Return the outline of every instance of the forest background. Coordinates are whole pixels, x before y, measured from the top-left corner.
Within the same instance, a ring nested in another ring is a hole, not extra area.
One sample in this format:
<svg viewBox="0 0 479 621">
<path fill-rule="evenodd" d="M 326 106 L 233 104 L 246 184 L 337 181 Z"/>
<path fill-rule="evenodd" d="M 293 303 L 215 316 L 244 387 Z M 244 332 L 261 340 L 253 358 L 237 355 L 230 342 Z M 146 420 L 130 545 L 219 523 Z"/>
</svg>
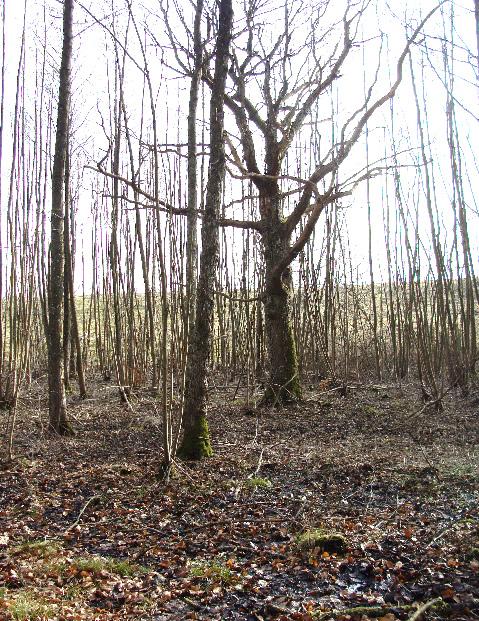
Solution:
<svg viewBox="0 0 479 621">
<path fill-rule="evenodd" d="M 135 420 L 145 407 L 155 429 L 155 455 L 167 483 L 175 467 L 187 473 L 174 456 L 202 458 L 219 449 L 229 428 L 215 419 L 210 439 L 206 415 L 228 401 L 242 408 L 243 416 L 256 416 L 256 443 L 262 406 L 272 406 L 286 417 L 319 390 L 345 401 L 365 386 L 377 392 L 393 385 L 407 401 L 406 421 L 429 415 L 439 422 L 453 399 L 473 400 L 476 392 L 478 269 L 476 174 L 479 3 L 295 2 L 235 2 L 230 41 L 227 2 L 74 3 L 71 62 L 65 63 L 63 90 L 59 63 L 67 57 L 66 2 L 3 4 L 0 157 L 0 402 L 5 413 L 3 443 L 6 464 L 14 464 L 16 433 L 20 450 L 35 429 L 68 436 L 83 429 L 82 414 L 95 402 L 102 426 L 101 407 L 114 403 Z M 63 159 L 58 165 L 61 109 L 66 110 Z M 49 382 L 49 422 L 45 424 L 45 384 Z M 252 473 L 262 470 L 263 449 Z"/>
</svg>

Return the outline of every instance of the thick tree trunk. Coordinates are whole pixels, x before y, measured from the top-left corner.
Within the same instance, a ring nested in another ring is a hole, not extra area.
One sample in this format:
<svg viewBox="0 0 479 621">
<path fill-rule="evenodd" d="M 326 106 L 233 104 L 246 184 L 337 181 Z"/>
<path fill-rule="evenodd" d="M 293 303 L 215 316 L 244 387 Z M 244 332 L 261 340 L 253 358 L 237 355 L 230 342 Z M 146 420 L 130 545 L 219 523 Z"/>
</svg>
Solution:
<svg viewBox="0 0 479 621">
<path fill-rule="evenodd" d="M 200 273 L 197 291 L 195 321 L 187 364 L 185 390 L 184 435 L 179 451 L 180 456 L 187 459 L 200 459 L 212 454 L 207 422 L 207 391 L 208 363 L 211 351 L 214 313 L 214 291 L 219 250 L 218 217 L 220 210 L 226 163 L 223 133 L 224 123 L 224 95 L 228 65 L 233 13 L 232 8 L 232 0 L 221 0 L 220 4 L 214 80 L 210 108 L 210 161 L 205 206 L 202 227 L 202 249 L 200 261 Z"/>
<path fill-rule="evenodd" d="M 52 432 L 62 435 L 68 435 L 73 432 L 67 420 L 65 392 L 63 378 L 62 317 L 63 311 L 64 279 L 64 245 L 63 241 L 64 229 L 64 179 L 67 148 L 68 124 L 70 97 L 70 77 L 71 73 L 73 0 L 64 0 L 63 25 L 63 44 L 60 76 L 56 138 L 52 177 L 52 200 L 49 287 L 49 313 L 47 342 L 48 350 L 49 425 Z"/>
<path fill-rule="evenodd" d="M 292 324 L 292 310 L 291 306 L 292 286 L 291 272 L 289 266 L 280 278 L 274 277 L 274 271 L 281 258 L 286 254 L 289 247 L 289 240 L 279 217 L 274 217 L 275 221 L 265 228 L 262 238 L 263 243 L 266 274 L 264 302 L 264 316 L 269 369 L 267 386 L 261 404 L 266 405 L 277 405 L 296 401 L 301 398 L 301 388 L 296 347 Z M 277 214 L 278 210 L 273 210 L 273 214 Z"/>
</svg>

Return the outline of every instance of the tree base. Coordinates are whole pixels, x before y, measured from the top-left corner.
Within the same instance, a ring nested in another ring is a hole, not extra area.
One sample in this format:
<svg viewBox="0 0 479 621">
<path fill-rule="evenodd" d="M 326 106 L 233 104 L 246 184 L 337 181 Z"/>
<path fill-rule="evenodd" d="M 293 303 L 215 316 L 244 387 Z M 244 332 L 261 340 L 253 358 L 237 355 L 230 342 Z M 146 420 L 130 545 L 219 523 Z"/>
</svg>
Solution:
<svg viewBox="0 0 479 621">
<path fill-rule="evenodd" d="M 278 407 L 284 405 L 290 405 L 302 401 L 302 391 L 299 379 L 296 378 L 287 385 L 279 386 L 272 386 L 271 384 L 267 386 L 265 392 L 258 405 L 258 407 Z"/>
<path fill-rule="evenodd" d="M 212 456 L 213 452 L 210 441 L 209 431 L 206 416 L 202 415 L 196 418 L 193 427 L 185 429 L 185 432 L 182 443 L 177 453 L 179 457 L 185 460 L 199 460 Z"/>
<path fill-rule="evenodd" d="M 174 461 L 170 461 L 168 464 L 165 460 L 160 463 L 157 474 L 158 481 L 164 482 L 167 486 L 169 483 L 171 478 L 174 474 Z"/>
<path fill-rule="evenodd" d="M 72 426 L 68 421 L 61 421 L 61 423 L 55 424 L 50 423 L 48 428 L 49 434 L 53 435 L 65 437 L 71 437 L 75 436 L 75 431 Z"/>
</svg>

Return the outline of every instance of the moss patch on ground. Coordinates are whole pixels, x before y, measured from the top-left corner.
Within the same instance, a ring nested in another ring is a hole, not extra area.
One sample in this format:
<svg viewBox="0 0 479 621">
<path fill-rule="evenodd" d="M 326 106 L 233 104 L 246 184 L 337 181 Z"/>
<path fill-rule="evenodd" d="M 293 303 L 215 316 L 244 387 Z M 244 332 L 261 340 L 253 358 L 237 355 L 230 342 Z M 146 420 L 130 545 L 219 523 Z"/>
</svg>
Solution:
<svg viewBox="0 0 479 621">
<path fill-rule="evenodd" d="M 296 537 L 296 545 L 303 551 L 309 551 L 314 549 L 318 549 L 322 552 L 326 552 L 329 554 L 344 554 L 347 549 L 347 541 L 343 534 L 333 531 L 328 531 L 324 529 L 319 528 L 307 530 Z"/>
</svg>

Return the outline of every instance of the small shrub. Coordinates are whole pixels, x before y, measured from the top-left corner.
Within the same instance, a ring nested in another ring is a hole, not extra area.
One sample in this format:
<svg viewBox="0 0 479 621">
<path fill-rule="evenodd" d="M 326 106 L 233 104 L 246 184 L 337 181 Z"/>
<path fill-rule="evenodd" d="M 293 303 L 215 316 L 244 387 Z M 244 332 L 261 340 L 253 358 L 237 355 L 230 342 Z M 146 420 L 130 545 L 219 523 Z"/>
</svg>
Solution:
<svg viewBox="0 0 479 621">
<path fill-rule="evenodd" d="M 474 560 L 478 561 L 479 559 L 479 547 L 472 547 L 467 555 L 467 558 L 470 560 Z"/>
<path fill-rule="evenodd" d="M 82 586 L 78 584 L 72 584 L 65 589 L 64 598 L 71 601 L 78 601 L 82 599 L 88 591 Z"/>
<path fill-rule="evenodd" d="M 231 584 L 236 580 L 236 576 L 225 562 L 220 560 L 204 560 L 200 561 L 195 561 L 191 563 L 189 571 L 191 577 L 200 578 L 214 583 Z"/>
</svg>

